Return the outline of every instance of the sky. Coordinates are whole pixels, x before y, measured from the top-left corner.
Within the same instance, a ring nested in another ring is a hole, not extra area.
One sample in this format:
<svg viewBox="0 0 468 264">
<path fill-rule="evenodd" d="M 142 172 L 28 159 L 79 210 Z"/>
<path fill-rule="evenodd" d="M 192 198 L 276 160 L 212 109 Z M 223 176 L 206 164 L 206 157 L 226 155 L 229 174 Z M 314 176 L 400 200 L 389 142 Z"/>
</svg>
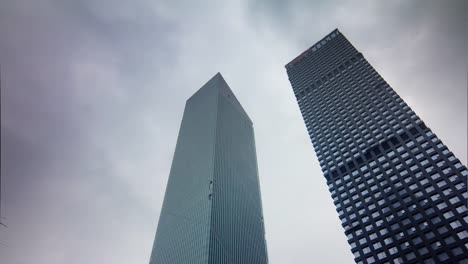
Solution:
<svg viewBox="0 0 468 264">
<path fill-rule="evenodd" d="M 222 74 L 254 123 L 268 250 L 270 263 L 353 263 L 353 258 L 319 166 L 285 71 L 284 65 L 337 27 L 433 131 L 463 163 L 467 164 L 467 126 L 468 2 L 451 0 L 375 1 L 246 0 L 206 1 L 142 0 L 126 1 L 90 0 L 0 0 L 1 130 L 2 221 L 9 228 L 0 228 L 0 263 L 8 264 L 148 263 L 186 99 L 218 72 Z"/>
</svg>

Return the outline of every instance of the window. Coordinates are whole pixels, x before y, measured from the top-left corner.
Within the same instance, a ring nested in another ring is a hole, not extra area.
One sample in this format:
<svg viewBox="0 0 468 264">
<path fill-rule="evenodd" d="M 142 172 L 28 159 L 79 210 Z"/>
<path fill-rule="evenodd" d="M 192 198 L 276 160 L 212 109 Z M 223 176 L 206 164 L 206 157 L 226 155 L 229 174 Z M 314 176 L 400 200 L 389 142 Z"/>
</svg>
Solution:
<svg viewBox="0 0 468 264">
<path fill-rule="evenodd" d="M 451 245 L 451 244 L 455 243 L 455 239 L 454 238 L 450 236 L 451 237 L 448 237 L 444 240 L 447 245 Z"/>
<path fill-rule="evenodd" d="M 420 244 L 421 242 L 422 244 L 422 239 L 419 237 L 417 237 L 413 239 L 413 243 L 416 245 Z"/>
<path fill-rule="evenodd" d="M 406 258 L 409 260 L 411 260 L 415 258 L 416 258 L 416 256 L 414 252 L 409 252 L 411 253 L 406 254 Z"/>
<path fill-rule="evenodd" d="M 378 258 L 381 259 L 385 258 L 386 256 L 385 252 L 380 252 L 382 253 L 378 253 Z"/>
<path fill-rule="evenodd" d="M 449 255 L 448 257 L 447 253 L 444 252 L 438 255 L 438 259 L 441 261 L 445 261 L 449 259 Z"/>
<path fill-rule="evenodd" d="M 429 252 L 427 248 L 425 247 L 418 250 L 418 251 L 420 255 L 423 255 L 428 253 Z"/>
<path fill-rule="evenodd" d="M 382 246 L 380 242 L 378 242 L 373 245 L 373 246 L 375 250 L 377 250 L 381 248 Z"/>
<path fill-rule="evenodd" d="M 437 204 L 437 209 L 438 207 L 440 211 L 441 210 L 445 208 L 447 208 L 447 204 L 444 202 Z"/>
<path fill-rule="evenodd" d="M 451 204 L 455 204 L 461 201 L 460 200 L 459 198 L 455 196 L 456 197 L 454 197 L 449 200 Z"/>
<path fill-rule="evenodd" d="M 425 234 L 426 239 L 429 239 L 427 240 L 434 238 L 435 236 L 435 235 L 432 231 Z"/>
<path fill-rule="evenodd" d="M 456 256 L 463 254 L 463 250 L 459 247 L 452 249 L 452 253 Z"/>
<path fill-rule="evenodd" d="M 427 193 L 429 193 L 435 190 L 433 186 L 427 186 L 429 187 L 425 187 L 427 188 L 425 189 Z"/>
<path fill-rule="evenodd" d="M 465 184 L 463 183 L 458 183 L 460 184 L 456 184 L 455 186 L 457 190 L 461 190 L 465 188 Z"/>
<path fill-rule="evenodd" d="M 462 226 L 460 222 L 457 220 L 452 222 L 451 221 L 450 226 L 454 229 L 455 229 Z"/>
<path fill-rule="evenodd" d="M 431 219 L 432 224 L 436 225 L 437 224 L 441 222 L 441 221 L 440 217 L 435 217 Z"/>
<path fill-rule="evenodd" d="M 463 206 L 460 206 L 456 208 L 457 212 L 461 214 L 462 213 L 466 213 L 467 209 L 465 205 L 461 205 Z"/>
<path fill-rule="evenodd" d="M 354 252 L 355 259 L 356 258 L 360 257 L 360 255 L 359 251 L 358 251 Z"/>
<path fill-rule="evenodd" d="M 443 179 L 442 181 L 437 182 L 437 186 L 440 188 L 446 185 L 446 183 Z"/>
<path fill-rule="evenodd" d="M 440 233 L 438 234 L 441 234 L 442 235 L 448 232 L 448 229 L 444 226 L 441 227 L 436 230 Z"/>
<path fill-rule="evenodd" d="M 468 237 L 468 232 L 466 231 L 462 231 L 458 233 L 457 234 L 460 239 L 466 239 L 464 238 Z"/>
</svg>

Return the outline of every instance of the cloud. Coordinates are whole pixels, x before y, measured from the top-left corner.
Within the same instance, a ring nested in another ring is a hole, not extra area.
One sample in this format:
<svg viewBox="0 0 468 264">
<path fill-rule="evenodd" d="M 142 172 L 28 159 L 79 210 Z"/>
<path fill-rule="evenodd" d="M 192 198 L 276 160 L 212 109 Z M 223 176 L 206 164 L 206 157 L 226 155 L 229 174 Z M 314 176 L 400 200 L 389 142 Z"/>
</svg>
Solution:
<svg viewBox="0 0 468 264">
<path fill-rule="evenodd" d="M 409 3 L 403 1 L 379 3 L 364 0 L 359 6 L 353 1 L 312 2 L 308 1 L 222 1 L 153 1 L 141 0 L 117 4 L 108 0 L 90 1 L 19 0 L 0 3 L 0 61 L 2 68 L 2 213 L 9 228 L 0 230 L 0 242 L 8 244 L 8 248 L 0 248 L 1 263 L 146 263 L 149 258 L 185 101 L 190 96 L 217 72 L 221 72 L 254 123 L 270 263 L 309 263 L 311 259 L 321 263 L 352 263 L 353 259 L 308 137 L 284 69 L 284 65 L 337 26 L 422 118 L 462 160 L 466 161 L 466 39 L 463 34 L 466 5 L 463 1 L 452 1 L 448 4 L 417 1 Z"/>
</svg>

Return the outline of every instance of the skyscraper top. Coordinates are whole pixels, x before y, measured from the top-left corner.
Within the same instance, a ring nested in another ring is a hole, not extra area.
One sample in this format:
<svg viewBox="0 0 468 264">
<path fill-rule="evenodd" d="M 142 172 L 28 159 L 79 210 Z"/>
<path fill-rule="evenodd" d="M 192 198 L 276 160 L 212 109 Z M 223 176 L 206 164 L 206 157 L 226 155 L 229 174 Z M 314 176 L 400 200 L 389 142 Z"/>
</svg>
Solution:
<svg viewBox="0 0 468 264">
<path fill-rule="evenodd" d="M 220 72 L 218 72 L 205 84 L 193 95 L 186 101 L 190 101 L 193 98 L 197 97 L 197 96 L 201 91 L 211 89 L 217 89 L 218 93 L 226 98 L 228 98 L 231 102 L 239 111 L 241 113 L 245 116 L 250 123 L 252 123 L 251 119 L 250 118 L 245 111 L 228 85 L 224 79 Z"/>
<path fill-rule="evenodd" d="M 339 30 L 338 29 L 334 29 L 334 30 L 317 42 L 309 48 L 295 58 L 285 66 L 286 68 L 294 66 L 298 63 L 305 57 L 312 55 L 312 53 L 316 51 L 326 44 L 329 41 L 334 38 L 338 35 L 341 34 Z"/>
</svg>

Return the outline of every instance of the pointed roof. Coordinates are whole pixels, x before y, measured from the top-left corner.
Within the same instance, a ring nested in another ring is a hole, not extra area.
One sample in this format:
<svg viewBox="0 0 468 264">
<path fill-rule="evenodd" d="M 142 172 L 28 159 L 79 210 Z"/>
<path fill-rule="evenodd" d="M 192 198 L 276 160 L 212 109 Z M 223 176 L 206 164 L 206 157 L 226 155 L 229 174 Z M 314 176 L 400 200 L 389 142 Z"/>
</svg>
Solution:
<svg viewBox="0 0 468 264">
<path fill-rule="evenodd" d="M 234 107 L 238 109 L 240 113 L 241 113 L 252 123 L 251 119 L 249 117 L 236 97 L 224 79 L 220 72 L 218 72 L 204 85 L 194 94 L 191 98 L 196 95 L 196 94 L 202 90 L 209 89 L 213 89 L 213 88 L 217 91 L 219 95 L 224 97 L 228 99 L 233 105 Z"/>
</svg>

